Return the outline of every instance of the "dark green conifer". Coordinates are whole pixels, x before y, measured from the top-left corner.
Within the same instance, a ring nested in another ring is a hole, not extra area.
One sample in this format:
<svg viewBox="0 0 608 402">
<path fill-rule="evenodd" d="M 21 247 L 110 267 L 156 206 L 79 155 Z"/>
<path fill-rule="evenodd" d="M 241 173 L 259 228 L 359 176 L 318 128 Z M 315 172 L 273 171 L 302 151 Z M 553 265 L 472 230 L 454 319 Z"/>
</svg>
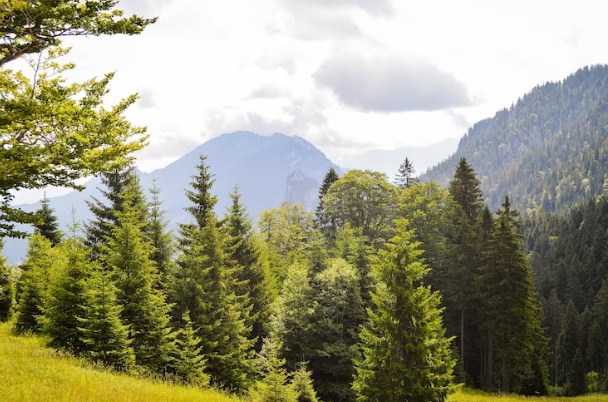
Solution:
<svg viewBox="0 0 608 402">
<path fill-rule="evenodd" d="M 363 358 L 356 361 L 357 372 L 353 386 L 358 395 L 357 401 L 395 401 L 424 402 L 445 400 L 450 391 L 454 362 L 451 356 L 450 339 L 445 337 L 441 319 L 440 296 L 429 287 L 420 284 L 429 270 L 421 261 L 421 251 L 417 242 L 413 242 L 414 232 L 408 229 L 406 220 L 398 220 L 395 236 L 388 241 L 385 249 L 380 251 L 378 260 L 374 268 L 377 275 L 378 285 L 372 297 L 375 309 L 368 309 L 368 322 L 364 325 L 361 335 Z"/>
<path fill-rule="evenodd" d="M 394 179 L 394 184 L 401 189 L 409 188 L 413 185 L 418 183 L 419 181 L 415 174 L 415 170 L 412 162 L 406 157 L 399 167 L 398 171 Z"/>
<path fill-rule="evenodd" d="M 59 228 L 57 220 L 53 210 L 50 206 L 49 201 L 45 193 L 43 198 L 41 201 L 41 208 L 36 212 L 40 220 L 35 225 L 35 232 L 40 234 L 48 239 L 54 247 L 55 246 L 62 242 L 62 234 Z"/>
<path fill-rule="evenodd" d="M 322 183 L 319 189 L 318 194 L 319 203 L 315 211 L 315 221 L 316 227 L 322 231 L 326 238 L 331 241 L 333 238 L 337 229 L 337 223 L 331 218 L 326 216 L 323 198 L 327 193 L 332 184 L 338 180 L 339 176 L 333 167 L 330 167 L 325 175 Z"/>
<path fill-rule="evenodd" d="M 0 322 L 8 321 L 12 315 L 14 306 L 15 290 L 13 279 L 11 273 L 11 269 L 8 265 L 4 257 L 0 256 Z M 2 249 L 2 242 L 0 239 L 0 252 Z"/>
<path fill-rule="evenodd" d="M 166 229 L 166 223 L 163 217 L 163 212 L 161 208 L 160 191 L 156 184 L 155 180 L 150 191 L 152 196 L 149 213 L 149 221 L 148 225 L 150 238 L 153 248 L 151 258 L 156 264 L 158 275 L 159 286 L 163 287 L 166 283 L 167 274 L 173 264 L 172 257 L 174 253 L 174 248 L 173 239 L 170 233 Z"/>
</svg>

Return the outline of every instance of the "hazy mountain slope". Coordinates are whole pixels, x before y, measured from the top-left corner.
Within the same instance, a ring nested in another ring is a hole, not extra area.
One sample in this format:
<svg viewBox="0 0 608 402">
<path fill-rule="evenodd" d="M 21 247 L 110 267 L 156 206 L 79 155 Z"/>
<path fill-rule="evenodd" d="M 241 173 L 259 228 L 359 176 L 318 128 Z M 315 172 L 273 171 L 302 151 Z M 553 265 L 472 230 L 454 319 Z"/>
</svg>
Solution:
<svg viewBox="0 0 608 402">
<path fill-rule="evenodd" d="M 482 182 L 482 189 L 492 209 L 496 209 L 507 194 L 511 197 L 513 204 L 520 209 L 537 208 L 549 211 L 569 206 L 584 197 L 602 193 L 608 174 L 608 143 L 606 133 L 608 125 L 608 65 L 582 68 L 561 82 L 544 84 L 535 88 L 508 109 L 501 110 L 492 118 L 481 121 L 474 125 L 460 141 L 457 152 L 448 159 L 431 169 L 423 176 L 423 180 L 435 180 L 446 185 L 452 177 L 456 164 L 461 157 L 466 157 L 476 170 Z"/>
<path fill-rule="evenodd" d="M 383 172 L 392 180 L 400 165 L 406 157 L 413 163 L 417 173 L 421 174 L 431 167 L 446 159 L 456 151 L 459 140 L 455 138 L 448 138 L 438 143 L 425 147 L 405 147 L 392 150 L 375 149 L 360 154 L 342 157 L 336 161 L 340 166 L 347 168 L 368 169 Z"/>
<path fill-rule="evenodd" d="M 235 185 L 239 186 L 243 202 L 250 216 L 255 219 L 261 211 L 279 206 L 282 201 L 287 200 L 304 204 L 309 209 L 316 207 L 318 187 L 330 166 L 340 171 L 325 155 L 311 144 L 302 138 L 277 134 L 270 136 L 262 136 L 249 132 L 237 132 L 219 136 L 204 143 L 168 166 L 149 173 L 140 173 L 142 186 L 148 191 L 155 179 L 159 188 L 165 216 L 171 229 L 176 228 L 179 222 L 189 221 L 190 217 L 184 209 L 188 204 L 185 194 L 201 155 L 206 155 L 210 170 L 215 174 L 214 193 L 218 196 L 217 213 L 222 217 L 230 204 L 229 194 Z M 60 197 L 50 198 L 50 203 L 64 229 L 73 221 L 72 209 L 76 222 L 84 222 L 91 217 L 86 202 L 93 196 L 99 197 L 99 179 L 95 178 L 88 183 L 86 189 L 81 192 L 73 192 Z M 4 252 L 10 263 L 16 263 L 25 253 L 26 245 L 23 240 L 7 239 Z M 39 208 L 39 203 L 20 206 L 25 210 L 32 211 Z"/>
</svg>

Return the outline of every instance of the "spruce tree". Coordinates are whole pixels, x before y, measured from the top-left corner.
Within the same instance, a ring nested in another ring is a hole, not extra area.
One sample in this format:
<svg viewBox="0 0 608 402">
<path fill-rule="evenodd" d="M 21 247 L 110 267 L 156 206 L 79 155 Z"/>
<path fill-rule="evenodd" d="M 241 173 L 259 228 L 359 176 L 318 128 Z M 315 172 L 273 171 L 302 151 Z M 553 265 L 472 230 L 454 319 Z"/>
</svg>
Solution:
<svg viewBox="0 0 608 402">
<path fill-rule="evenodd" d="M 546 383 L 547 373 L 543 373 L 542 365 L 534 360 L 543 358 L 544 353 L 539 354 L 538 345 L 542 343 L 540 329 L 541 316 L 532 278 L 532 274 L 520 245 L 520 236 L 515 232 L 517 212 L 511 209 L 508 196 L 497 214 L 484 258 L 484 264 L 481 269 L 476 285 L 481 293 L 482 327 L 486 344 L 482 384 L 486 388 L 507 392 L 521 392 L 522 388 L 530 370 L 541 370 L 536 374 L 541 377 L 540 383 Z M 547 393 L 545 389 L 538 392 Z"/>
<path fill-rule="evenodd" d="M 83 246 L 79 239 L 68 239 L 61 247 L 61 251 L 66 255 L 66 266 L 57 282 L 51 285 L 50 296 L 44 308 L 44 333 L 50 337 L 49 345 L 55 348 L 65 350 L 75 354 L 82 354 L 86 349 L 86 344 L 81 340 L 80 321 L 85 315 L 87 280 L 90 275 L 90 267 L 91 263 L 88 257 L 88 251 Z"/>
<path fill-rule="evenodd" d="M 117 294 L 118 290 L 114 284 L 108 272 L 100 267 L 95 261 L 92 265 L 91 275 L 87 282 L 86 301 L 84 312 L 79 329 L 81 333 L 81 339 L 86 347 L 85 355 L 94 361 L 121 371 L 129 371 L 135 363 L 135 357 L 128 338 L 129 329 L 122 322 L 120 318 L 122 308 L 117 301 Z"/>
<path fill-rule="evenodd" d="M 418 178 L 414 175 L 416 171 L 415 170 L 412 162 L 406 157 L 399 167 L 398 171 L 394 179 L 394 184 L 401 189 L 408 188 L 415 184 L 419 182 Z"/>
<path fill-rule="evenodd" d="M 249 396 L 252 402 L 297 402 L 298 395 L 293 388 L 288 382 L 288 375 L 284 366 L 286 361 L 280 357 L 280 351 L 282 346 L 279 340 L 272 338 L 265 338 L 262 349 L 256 360 L 262 379 L 256 382 L 249 392 Z"/>
<path fill-rule="evenodd" d="M 140 201 L 143 197 L 137 182 L 134 180 L 127 183 L 123 189 L 121 211 L 115 212 L 116 222 L 111 234 L 106 240 L 106 244 L 101 247 L 101 259 L 112 273 L 114 281 L 118 289 L 117 300 L 122 309 L 121 318 L 129 328 L 129 338 L 135 354 L 137 364 L 158 372 L 164 371 L 169 361 L 172 345 L 169 324 L 169 314 L 170 306 L 166 303 L 164 294 L 155 286 L 158 282 L 158 273 L 154 262 L 151 258 L 153 247 L 143 229 L 147 222 L 143 216 Z"/>
<path fill-rule="evenodd" d="M 314 389 L 310 371 L 308 371 L 307 366 L 305 362 L 300 362 L 293 376 L 291 383 L 293 390 L 297 395 L 297 402 L 318 402 L 319 400 L 316 393 L 315 389 Z"/>
<path fill-rule="evenodd" d="M 4 257 L 0 255 L 0 322 L 8 321 L 11 317 L 13 312 L 15 293 L 15 289 L 13 279 L 11 276 L 11 269 L 8 265 Z M 0 252 L 2 249 L 2 242 L 0 239 Z"/>
<path fill-rule="evenodd" d="M 240 303 L 245 307 L 243 311 L 246 324 L 252 328 L 250 337 L 256 345 L 256 349 L 260 350 L 262 341 L 268 334 L 268 324 L 270 317 L 270 306 L 273 300 L 269 270 L 268 266 L 261 257 L 259 246 L 254 238 L 251 223 L 240 200 L 240 195 L 236 186 L 234 190 L 230 195 L 232 200 L 232 204 L 223 223 L 227 236 L 226 246 L 228 259 L 234 266 L 234 270 L 236 288 L 234 290 L 237 296 L 241 298 Z"/>
<path fill-rule="evenodd" d="M 174 249 L 173 239 L 170 233 L 166 229 L 166 223 L 163 217 L 163 211 L 161 208 L 160 192 L 155 180 L 150 191 L 152 197 L 149 210 L 149 221 L 148 226 L 150 239 L 153 247 L 153 251 L 150 259 L 156 263 L 158 274 L 159 287 L 163 287 L 166 283 L 167 272 L 172 268 Z"/>
<path fill-rule="evenodd" d="M 319 202 L 315 212 L 315 223 L 317 228 L 320 229 L 328 240 L 333 240 L 337 227 L 336 222 L 325 214 L 325 209 L 323 199 L 327 193 L 332 184 L 338 180 L 339 176 L 333 167 L 330 167 L 325 175 L 318 192 L 318 198 Z"/>
<path fill-rule="evenodd" d="M 41 208 L 36 213 L 39 217 L 39 221 L 35 225 L 35 232 L 40 234 L 45 237 L 51 242 L 53 246 L 57 246 L 62 240 L 62 234 L 59 229 L 57 219 L 45 193 L 43 198 L 41 201 Z"/>
<path fill-rule="evenodd" d="M 209 384 L 209 377 L 205 372 L 205 360 L 200 347 L 201 339 L 197 337 L 188 310 L 183 315 L 182 320 L 182 324 L 176 335 L 175 346 L 175 354 L 171 366 L 178 378 L 186 383 L 202 387 Z"/>
<path fill-rule="evenodd" d="M 213 210 L 217 198 L 211 194 L 212 176 L 203 156 L 198 167 L 198 174 L 192 178 L 192 190 L 187 190 L 187 196 L 192 203 L 187 209 L 193 216 L 195 224 L 181 224 L 180 252 L 175 269 L 171 278 L 168 291 L 171 302 L 175 304 L 173 311 L 174 319 L 178 319 L 187 309 L 201 339 L 201 349 L 207 360 L 207 371 L 213 384 L 239 391 L 247 388 L 251 367 L 252 352 L 251 329 L 243 317 L 241 300 L 234 291 L 237 279 L 226 255 L 226 241 Z"/>
<path fill-rule="evenodd" d="M 473 223 L 477 221 L 483 208 L 483 198 L 480 186 L 480 181 L 477 179 L 475 171 L 465 158 L 461 158 L 457 167 L 453 178 L 450 182 L 449 189 L 450 194 L 455 201 L 462 207 L 469 222 Z"/>
<path fill-rule="evenodd" d="M 40 234 L 35 234 L 30 236 L 28 244 L 28 250 L 26 261 L 21 266 L 22 273 L 18 285 L 19 292 L 17 313 L 16 328 L 19 332 L 32 332 L 37 333 L 42 330 L 42 326 L 41 319 L 43 315 L 43 308 L 48 297 L 49 286 L 55 279 L 62 264 L 62 255 L 52 248 L 51 242 L 46 238 Z"/>
<path fill-rule="evenodd" d="M 362 359 L 356 361 L 357 372 L 353 387 L 358 394 L 357 401 L 408 401 L 413 402 L 444 401 L 450 391 L 454 362 L 451 356 L 450 339 L 445 337 L 441 320 L 440 295 L 422 284 L 429 268 L 422 264 L 419 243 L 413 241 L 413 231 L 408 229 L 406 220 L 397 220 L 396 235 L 387 242 L 385 249 L 381 250 L 374 268 L 378 281 L 378 285 L 372 297 L 374 308 L 368 310 L 368 321 L 361 331 Z"/>
</svg>

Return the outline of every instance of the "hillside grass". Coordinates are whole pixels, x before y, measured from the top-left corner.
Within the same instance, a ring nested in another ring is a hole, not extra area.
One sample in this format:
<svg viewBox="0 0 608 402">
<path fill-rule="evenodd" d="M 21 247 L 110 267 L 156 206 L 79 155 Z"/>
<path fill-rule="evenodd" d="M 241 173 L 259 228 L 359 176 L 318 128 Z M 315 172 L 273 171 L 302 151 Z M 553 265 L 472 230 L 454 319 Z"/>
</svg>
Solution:
<svg viewBox="0 0 608 402">
<path fill-rule="evenodd" d="M 608 395 L 596 394 L 592 394 L 575 397 L 528 397 L 513 395 L 503 395 L 489 394 L 481 391 L 466 389 L 462 389 L 453 394 L 448 398 L 447 402 L 531 402 L 608 402 Z"/>
<path fill-rule="evenodd" d="M 11 333 L 11 325 L 0 323 L 0 400 L 4 402 L 22 401 L 27 402 L 48 401 L 83 402 L 88 401 L 179 402 L 238 402 L 242 400 L 211 390 L 202 390 L 197 388 L 173 385 L 165 382 L 142 379 L 97 368 L 85 361 L 71 357 L 63 356 L 44 346 L 44 339 L 34 336 L 16 336 Z"/>
<path fill-rule="evenodd" d="M 243 400 L 212 390 L 202 390 L 197 388 L 174 385 L 164 382 L 138 378 L 98 368 L 85 361 L 71 357 L 64 356 L 44 346 L 43 338 L 36 336 L 16 336 L 12 334 L 10 324 L 0 324 L 0 401 L 5 402 L 42 402 L 53 401 L 62 402 L 85 401 L 132 402 L 244 402 Z M 468 389 L 462 389 L 448 397 L 449 402 L 608 402 L 608 395 L 588 395 L 570 398 L 562 397 L 525 397 L 510 395 L 496 395 Z"/>
</svg>

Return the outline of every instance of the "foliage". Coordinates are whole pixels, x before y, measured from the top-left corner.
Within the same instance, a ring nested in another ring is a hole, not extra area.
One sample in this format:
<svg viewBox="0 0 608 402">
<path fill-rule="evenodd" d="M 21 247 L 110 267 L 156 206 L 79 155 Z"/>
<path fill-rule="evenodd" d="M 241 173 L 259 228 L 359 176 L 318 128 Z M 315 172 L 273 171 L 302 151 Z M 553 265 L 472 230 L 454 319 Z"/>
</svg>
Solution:
<svg viewBox="0 0 608 402">
<path fill-rule="evenodd" d="M 5 258 L 0 256 L 0 322 L 6 321 L 11 318 L 13 312 L 15 300 L 15 288 L 13 279 L 11 275 L 11 269 L 8 265 Z"/>
<path fill-rule="evenodd" d="M 271 338 L 265 338 L 262 349 L 257 359 L 257 363 L 263 378 L 256 382 L 254 386 L 249 391 L 251 402 L 297 402 L 298 395 L 290 384 L 288 384 L 288 377 L 287 372 L 284 367 L 286 361 L 278 355 L 282 345 L 277 339 Z"/>
<path fill-rule="evenodd" d="M 201 339 L 197 337 L 188 310 L 182 315 L 182 324 L 176 335 L 176 352 L 171 365 L 178 377 L 187 384 L 199 386 L 205 386 L 209 384 L 209 377 L 205 372 L 205 361 L 200 348 Z"/>
<path fill-rule="evenodd" d="M 56 216 L 55 217 L 54 212 L 50 206 L 46 193 L 41 201 L 41 208 L 37 212 L 40 218 L 39 222 L 35 224 L 36 232 L 50 240 L 53 246 L 57 246 L 62 241 L 62 234 L 59 228 Z"/>
<path fill-rule="evenodd" d="M 332 185 L 323 199 L 326 217 L 336 223 L 337 227 L 342 227 L 348 223 L 353 227 L 362 229 L 362 234 L 372 241 L 389 238 L 392 227 L 392 222 L 397 201 L 397 193 L 395 187 L 389 184 L 385 175 L 378 172 L 355 170 L 350 170 Z"/>
<path fill-rule="evenodd" d="M 294 392 L 298 395 L 297 402 L 318 402 L 319 400 L 316 393 L 314 389 L 310 371 L 307 370 L 306 363 L 302 362 L 298 365 L 298 368 L 294 374 L 291 384 Z"/>
<path fill-rule="evenodd" d="M 416 171 L 415 170 L 412 162 L 406 157 L 399 167 L 398 171 L 394 179 L 394 184 L 401 189 L 409 188 L 418 183 L 418 178 L 414 175 Z"/>
<path fill-rule="evenodd" d="M 336 229 L 336 223 L 331 219 L 326 216 L 325 208 L 323 199 L 328 192 L 332 184 L 338 180 L 339 176 L 333 167 L 330 167 L 325 175 L 318 192 L 319 203 L 315 211 L 315 223 L 317 228 L 322 231 L 328 240 L 332 240 L 335 235 Z"/>
<path fill-rule="evenodd" d="M 439 294 L 431 291 L 428 286 L 420 285 L 428 269 L 420 260 L 422 252 L 414 238 L 413 230 L 407 229 L 407 220 L 399 220 L 397 224 L 396 235 L 388 241 L 385 249 L 381 250 L 375 266 L 379 284 L 373 295 L 374 309 L 368 309 L 368 321 L 361 333 L 363 358 L 356 362 L 357 373 L 353 387 L 358 392 L 358 401 L 444 401 L 449 393 L 454 363 L 449 346 L 450 340 L 444 336 L 441 314 Z"/>
</svg>

